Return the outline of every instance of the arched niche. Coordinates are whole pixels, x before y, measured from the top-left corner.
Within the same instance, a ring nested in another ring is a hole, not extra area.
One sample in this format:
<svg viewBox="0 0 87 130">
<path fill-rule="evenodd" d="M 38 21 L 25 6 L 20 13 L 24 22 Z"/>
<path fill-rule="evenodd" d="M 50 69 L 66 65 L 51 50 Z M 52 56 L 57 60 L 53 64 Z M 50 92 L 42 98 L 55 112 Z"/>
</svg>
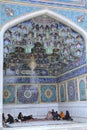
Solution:
<svg viewBox="0 0 87 130">
<path fill-rule="evenodd" d="M 35 17 L 40 16 L 44 14 L 45 14 L 51 17 L 52 18 L 53 18 L 61 22 L 62 20 L 62 23 L 68 26 L 80 34 L 81 34 L 85 41 L 86 44 L 87 42 L 87 35 L 85 31 L 74 23 L 74 22 L 71 21 L 64 16 L 61 15 L 47 9 L 43 10 L 40 10 L 35 12 L 29 13 L 27 13 L 27 14 L 20 17 L 14 19 L 6 23 L 1 29 L 0 34 L 0 38 L 1 42 L 0 43 L 1 43 L 0 48 L 1 52 L 0 59 L 0 67 L 1 65 L 0 70 L 0 82 L 1 80 L 0 84 L 1 88 L 0 86 L 0 93 L 1 91 L 0 96 L 0 117 L 2 117 L 3 107 L 3 39 L 5 31 L 11 27 L 19 23 L 30 19 Z M 2 126 L 2 118 L 0 118 L 0 126 Z M 86 51 L 87 49 L 87 44 L 86 46 Z"/>
<path fill-rule="evenodd" d="M 85 91 L 86 87 L 85 89 L 85 84 L 84 80 L 81 80 L 79 84 L 80 97 L 80 101 L 86 101 L 86 89 Z"/>
</svg>

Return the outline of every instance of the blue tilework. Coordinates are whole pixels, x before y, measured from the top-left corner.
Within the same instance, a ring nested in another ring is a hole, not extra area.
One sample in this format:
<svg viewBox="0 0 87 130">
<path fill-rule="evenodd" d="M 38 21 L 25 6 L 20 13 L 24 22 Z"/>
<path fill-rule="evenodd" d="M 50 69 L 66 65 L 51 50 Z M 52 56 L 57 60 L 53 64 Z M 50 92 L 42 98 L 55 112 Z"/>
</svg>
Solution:
<svg viewBox="0 0 87 130">
<path fill-rule="evenodd" d="M 73 71 L 71 71 L 71 72 L 59 77 L 58 80 L 58 82 L 62 82 L 62 81 L 70 79 L 76 77 L 80 75 L 85 74 L 87 73 L 87 66 L 86 66 L 79 68 Z"/>
<path fill-rule="evenodd" d="M 41 88 L 41 102 L 56 102 L 56 89 L 55 85 L 42 85 Z"/>
<path fill-rule="evenodd" d="M 86 66 L 79 68 L 73 71 L 71 71 L 71 72 L 57 78 L 51 78 L 45 77 L 47 78 L 42 78 L 38 77 L 40 78 L 30 77 L 16 77 L 12 76 L 14 77 L 9 77 L 9 76 L 4 78 L 4 84 L 13 83 L 11 84 L 16 83 L 14 84 L 21 83 L 31 83 L 30 81 L 32 80 L 32 83 L 52 83 L 62 82 L 62 81 L 70 79 L 76 77 L 80 75 L 85 74 L 87 73 L 87 66 Z"/>
<path fill-rule="evenodd" d="M 9 21 L 10 20 L 11 20 L 17 17 L 30 12 L 35 11 L 36 11 L 41 9 L 43 9 L 38 6 L 26 6 L 20 5 L 22 6 L 18 5 L 13 4 L 15 5 L 11 4 L 3 4 L 1 3 L 0 5 L 2 9 L 1 14 L 1 23 L 2 25 Z M 69 10 L 63 10 L 55 8 L 56 9 L 52 9 L 53 11 L 67 17 L 68 18 L 79 26 L 83 28 L 85 30 L 87 30 L 87 21 L 86 23 L 87 19 L 87 12 L 83 10 L 84 11 L 80 10 L 82 11 L 75 10 L 77 11 Z M 5 9 L 7 8 L 10 8 L 14 10 L 14 16 L 10 16 L 6 15 Z M 79 16 L 83 16 L 84 17 L 84 21 L 79 23 L 77 21 L 77 17 Z"/>
<path fill-rule="evenodd" d="M 15 87 L 12 85 L 8 85 L 10 86 L 4 86 L 3 97 L 3 103 L 7 104 L 8 103 L 15 103 Z"/>
<path fill-rule="evenodd" d="M 53 6 L 66 6 L 71 7 L 72 6 L 80 8 L 80 7 L 84 7 L 86 3 L 85 0 L 53 0 L 55 1 L 47 0 L 48 1 L 44 0 L 15 0 L 13 1 L 22 2 L 30 3 L 37 4 L 41 4 Z M 84 1 L 84 5 L 83 3 Z"/>
<path fill-rule="evenodd" d="M 10 4 L 2 4 L 0 5 L 2 9 L 1 14 L 1 24 L 4 24 L 9 21 L 15 18 L 24 14 L 32 12 L 38 10 L 42 9 L 41 8 L 34 6 L 36 7 L 32 6 L 22 6 Z M 14 16 L 10 16 L 6 15 L 5 9 L 7 8 L 10 8 L 14 10 Z M 3 16 L 4 16 L 4 17 L 3 18 Z"/>
<path fill-rule="evenodd" d="M 66 100 L 65 92 L 66 86 L 66 84 L 61 84 L 60 89 L 60 100 L 61 102 L 65 102 Z"/>
<path fill-rule="evenodd" d="M 87 21 L 86 23 L 87 19 L 87 12 L 82 11 L 84 12 L 82 12 L 77 10 L 76 11 L 70 10 L 64 10 L 52 9 L 54 12 L 60 14 L 64 16 L 75 23 L 80 27 L 84 29 L 85 30 L 87 30 Z M 79 16 L 83 16 L 84 18 L 83 22 L 78 22 L 77 19 Z M 73 16 L 73 17 L 72 18 L 72 16 Z"/>
<path fill-rule="evenodd" d="M 73 71 L 71 71 L 71 72 L 59 77 L 59 78 L 55 79 L 57 78 L 35 78 L 25 77 L 25 78 L 23 77 L 19 78 L 21 77 L 8 77 L 4 79 L 4 84 L 9 83 L 13 84 L 13 83 L 17 84 L 18 83 L 31 83 L 32 80 L 32 83 L 55 83 L 63 81 L 69 79 L 73 78 L 80 75 L 85 74 L 87 73 L 87 66 L 84 67 L 82 67 Z M 21 6 L 13 4 L 4 4 L 0 3 L 0 8 L 1 12 L 0 14 L 1 16 L 0 25 L 2 25 L 11 20 L 13 20 L 13 19 L 30 12 L 36 11 L 42 9 L 42 8 L 35 6 L 36 7 L 32 6 L 22 6 L 21 4 Z M 82 12 L 77 10 L 75 11 L 71 10 L 67 10 L 55 9 L 57 8 L 51 10 L 55 12 L 56 13 L 58 13 L 64 16 L 65 16 L 72 21 L 82 28 L 87 31 L 87 12 L 82 9 Z M 10 96 L 8 92 L 8 98 L 4 98 L 4 103 L 14 103 L 15 99 L 14 95 L 16 94 L 13 93 L 13 97 Z M 45 102 L 56 101 L 56 97 L 49 98 L 49 101 L 45 95 L 44 96 L 45 89 L 43 89 L 44 93 L 43 91 L 42 101 Z M 12 8 L 14 11 L 14 16 L 10 16 L 6 15 L 5 8 Z M 80 16 L 84 16 L 84 21 L 79 23 L 78 21 L 77 23 L 77 17 Z M 9 88 L 8 86 L 9 93 L 11 90 L 11 92 L 15 92 L 15 91 L 14 87 L 10 86 Z M 53 95 L 55 94 L 56 96 L 55 91 L 55 87 L 51 87 L 54 88 L 53 91 Z M 85 61 L 80 61 L 81 65 L 84 64 Z M 86 9 L 87 7 L 87 0 L 86 0 L 85 7 Z M 55 5 L 55 4 L 52 6 L 61 6 L 61 4 Z M 69 6 L 68 7 L 72 6 L 70 7 L 76 7 L 71 5 Z M 67 7 L 64 5 L 62 5 L 62 7 Z M 48 5 L 49 5 L 49 3 L 45 4 Z M 80 6 L 77 7 L 80 8 Z M 44 87 L 45 86 L 41 87 L 44 88 Z M 18 0 L 13 0 L 16 1 Z M 36 3 L 38 3 L 37 1 Z"/>
<path fill-rule="evenodd" d="M 38 95 L 39 97 L 38 93 L 39 94 L 38 90 L 38 86 L 34 85 L 21 85 L 23 86 L 18 86 L 17 93 L 17 99 L 18 103 L 26 103 L 24 104 L 31 103 L 37 103 L 38 101 Z"/>
<path fill-rule="evenodd" d="M 77 101 L 78 98 L 77 93 L 77 84 L 76 80 L 72 80 L 67 82 L 68 95 L 68 100 L 71 101 Z"/>
<path fill-rule="evenodd" d="M 57 82 L 56 78 L 42 78 L 28 77 L 5 77 L 4 80 L 4 84 L 12 83 L 10 84 L 16 83 L 14 84 L 21 83 L 30 83 L 30 84 L 34 83 L 38 84 L 39 83 L 57 83 Z M 31 81 L 32 79 L 32 83 Z"/>
<path fill-rule="evenodd" d="M 1 24 L 1 13 L 2 7 L 0 3 L 0 5 L 0 26 Z"/>
<path fill-rule="evenodd" d="M 80 94 L 80 99 L 81 101 L 85 101 L 86 99 L 86 93 L 85 88 L 85 84 L 84 80 L 81 80 L 79 84 Z"/>
</svg>

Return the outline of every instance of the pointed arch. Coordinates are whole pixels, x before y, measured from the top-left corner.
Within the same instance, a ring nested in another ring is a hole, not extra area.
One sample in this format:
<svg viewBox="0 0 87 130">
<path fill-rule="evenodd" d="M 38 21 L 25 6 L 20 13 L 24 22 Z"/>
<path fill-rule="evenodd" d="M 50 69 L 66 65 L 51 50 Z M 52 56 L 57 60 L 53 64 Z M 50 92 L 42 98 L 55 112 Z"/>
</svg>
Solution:
<svg viewBox="0 0 87 130">
<path fill-rule="evenodd" d="M 1 86 L 0 89 L 1 92 L 0 97 L 0 107 L 1 105 L 0 110 L 1 110 L 0 112 L 0 116 L 2 117 L 3 103 L 2 99 L 3 95 L 2 91 L 3 93 L 3 38 L 3 37 L 6 30 L 11 27 L 17 24 L 26 20 L 28 20 L 35 17 L 40 16 L 44 14 L 45 14 L 51 17 L 52 18 L 53 18 L 59 21 L 60 23 L 62 20 L 62 23 L 70 27 L 74 30 L 81 34 L 83 37 L 85 41 L 86 44 L 87 42 L 87 33 L 80 27 L 73 22 L 66 18 L 66 17 L 56 13 L 47 9 L 43 10 L 40 10 L 35 12 L 29 13 L 27 13 L 27 14 L 14 19 L 6 23 L 2 28 L 0 32 L 0 39 L 1 43 L 0 48 L 1 53 L 0 56 L 0 80 L 1 82 L 2 81 L 1 83 L 0 81 L 0 86 Z M 0 125 L 2 125 L 2 120 L 0 117 Z M 87 49 L 87 44 L 86 46 L 86 51 Z M 86 59 L 87 57 L 87 52 L 86 54 Z"/>
<path fill-rule="evenodd" d="M 85 31 L 80 27 L 70 20 L 64 16 L 59 14 L 47 9 L 43 9 L 45 10 L 41 10 L 30 13 L 27 13 L 27 14 L 16 18 L 8 22 L 2 27 L 0 37 L 1 35 L 1 43 L 3 46 L 3 36 L 5 31 L 9 28 L 13 26 L 19 24 L 17 23 L 23 22 L 27 20 L 31 19 L 35 17 L 40 16 L 44 14 L 45 14 L 51 17 L 52 18 L 53 18 L 58 21 L 61 22 L 62 20 L 62 23 L 68 26 L 77 32 L 82 35 L 85 41 L 86 44 L 87 42 L 87 35 L 86 31 Z M 86 54 L 86 60 L 87 58 L 87 52 Z M 86 46 L 86 51 L 87 49 L 87 44 Z M 2 45 L 1 48 L 3 48 Z"/>
<path fill-rule="evenodd" d="M 62 23 L 70 27 L 82 35 L 84 38 L 84 40 L 86 36 L 87 38 L 87 35 L 85 31 L 80 27 L 70 20 L 64 16 L 54 12 L 47 9 L 43 10 L 41 10 L 30 13 L 27 13 L 27 14 L 14 19 L 8 22 L 3 26 L 1 30 L 3 34 L 5 31 L 6 30 L 11 27 L 17 24 L 26 20 L 32 19 L 32 18 L 43 15 L 44 14 L 45 14 L 51 17 L 52 18 L 53 18 L 61 22 L 62 20 Z"/>
</svg>

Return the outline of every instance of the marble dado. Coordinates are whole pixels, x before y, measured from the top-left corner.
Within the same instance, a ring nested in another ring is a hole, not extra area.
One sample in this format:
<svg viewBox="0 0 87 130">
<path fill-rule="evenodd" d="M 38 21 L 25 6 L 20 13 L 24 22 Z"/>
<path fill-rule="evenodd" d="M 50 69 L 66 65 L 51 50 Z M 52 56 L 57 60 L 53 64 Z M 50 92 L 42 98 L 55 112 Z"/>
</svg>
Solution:
<svg viewBox="0 0 87 130">
<path fill-rule="evenodd" d="M 55 111 L 58 111 L 58 104 L 56 103 L 48 103 L 50 104 L 46 103 L 44 104 L 27 104 L 13 105 L 4 105 L 3 107 L 4 109 L 3 110 L 6 116 L 9 112 L 10 113 L 14 116 L 13 117 L 17 118 L 18 114 L 20 111 L 25 115 L 31 114 L 30 115 L 32 114 L 34 118 L 45 118 L 48 112 L 49 111 L 53 109 L 53 107 Z"/>
<path fill-rule="evenodd" d="M 66 112 L 64 111 L 69 110 L 71 116 L 73 117 L 74 121 L 79 122 L 87 122 L 87 108 L 86 110 L 87 106 L 87 103 L 84 101 L 79 101 L 75 102 L 71 102 L 59 103 L 58 108 L 59 106 L 59 111 L 63 111 Z"/>
<path fill-rule="evenodd" d="M 38 127 L 39 126 L 27 127 L 20 127 L 17 129 L 22 130 L 79 130 L 77 129 L 82 130 L 87 130 L 86 126 L 87 127 L 86 123 L 84 126 L 84 123 L 80 125 L 77 123 L 78 124 L 71 126 L 73 125 L 68 124 L 70 125 L 56 125 L 52 126 L 54 125 L 50 125 L 46 126 L 48 125 L 44 126 L 40 126 Z M 18 128 L 9 128 L 9 130 L 15 130 Z M 7 128 L 3 128 L 3 130 L 7 130 Z M 1 130 L 2 130 L 2 129 L 1 128 Z"/>
<path fill-rule="evenodd" d="M 69 125 L 71 124 L 65 124 L 64 126 L 64 123 L 56 125 L 55 124 L 53 125 L 40 125 L 40 123 L 35 126 L 25 127 L 27 126 L 23 127 L 18 127 L 19 128 L 18 129 L 22 130 L 29 129 L 27 130 L 31 129 L 34 130 L 32 129 L 49 130 L 47 129 L 52 130 L 79 130 L 77 129 L 82 130 L 87 130 L 87 123 L 82 123 L 83 122 L 87 122 L 87 117 L 86 119 L 87 115 L 87 109 L 86 111 L 87 104 L 84 102 L 74 102 L 70 103 L 65 103 L 47 104 L 43 105 L 45 104 L 39 104 L 25 105 L 21 104 L 23 105 L 4 105 L 4 111 L 6 115 L 10 110 L 10 113 L 14 115 L 15 116 L 17 115 L 19 111 L 21 111 L 25 114 L 29 113 L 29 112 L 34 114 L 35 117 L 40 117 L 44 118 L 45 117 L 47 112 L 53 108 L 59 112 L 63 110 L 64 112 L 69 109 L 70 113 L 74 120 L 73 124 Z M 15 127 L 13 128 L 9 128 L 9 130 L 14 130 L 12 129 L 16 130 L 17 129 L 17 126 L 15 129 Z M 82 110 L 83 108 L 84 114 L 84 116 Z M 8 128 L 3 128 L 4 130 Z M 38 109 L 39 107 L 39 111 L 38 113 Z M 80 107 L 81 109 L 79 109 Z M 78 123 L 79 121 L 80 123 Z M 81 116 L 78 116 L 79 115 Z"/>
</svg>

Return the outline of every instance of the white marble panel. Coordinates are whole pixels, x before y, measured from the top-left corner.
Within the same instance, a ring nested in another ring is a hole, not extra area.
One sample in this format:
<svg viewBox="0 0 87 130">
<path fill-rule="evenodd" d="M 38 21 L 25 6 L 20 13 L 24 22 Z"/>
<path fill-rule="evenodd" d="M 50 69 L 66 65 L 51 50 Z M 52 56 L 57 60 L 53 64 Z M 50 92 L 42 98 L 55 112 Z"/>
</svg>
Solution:
<svg viewBox="0 0 87 130">
<path fill-rule="evenodd" d="M 3 112 L 4 110 L 5 115 L 7 115 L 9 113 L 13 115 L 15 117 L 17 117 L 18 113 L 21 112 L 24 114 L 22 115 L 31 115 L 32 113 L 33 117 L 38 118 L 42 118 L 46 117 L 46 116 L 49 110 L 50 112 L 53 108 L 55 111 L 58 111 L 58 104 L 56 103 L 48 103 L 50 104 L 44 103 L 46 104 L 34 104 L 26 105 L 28 104 L 18 105 L 4 105 Z"/>
<path fill-rule="evenodd" d="M 82 122 L 87 122 L 87 101 L 81 101 L 77 102 L 71 102 L 59 103 L 59 111 L 63 111 L 66 112 L 64 111 L 69 110 L 70 114 L 73 118 L 75 121 Z"/>
<path fill-rule="evenodd" d="M 43 125 L 40 125 L 39 121 L 38 124 L 34 126 L 25 127 L 27 126 L 23 127 L 19 127 L 7 128 L 3 128 L 3 130 L 87 130 L 87 124 L 85 123 L 75 123 L 71 124 L 73 123 L 69 124 L 71 123 L 65 124 L 60 124 L 62 123 L 58 124 L 60 123 L 56 124 L 54 122 L 54 126 L 53 124 L 48 124 L 48 125 L 43 123 Z"/>
</svg>

